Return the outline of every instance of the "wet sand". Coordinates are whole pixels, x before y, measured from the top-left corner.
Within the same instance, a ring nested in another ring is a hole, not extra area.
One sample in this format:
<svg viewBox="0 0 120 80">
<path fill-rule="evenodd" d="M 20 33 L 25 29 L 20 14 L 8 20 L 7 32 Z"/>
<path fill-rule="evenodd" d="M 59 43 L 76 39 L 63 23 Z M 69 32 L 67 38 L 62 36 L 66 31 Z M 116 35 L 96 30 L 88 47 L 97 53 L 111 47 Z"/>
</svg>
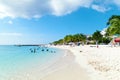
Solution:
<svg viewBox="0 0 120 80">
<path fill-rule="evenodd" d="M 60 69 L 57 70 L 52 73 L 50 73 L 50 74 L 46 76 L 42 79 L 40 80 L 89 80 L 88 77 L 87 73 L 81 68 L 79 64 L 75 62 L 75 58 L 72 53 L 67 53 L 65 58 L 64 56 L 64 59 L 61 59 L 60 63 L 57 64 L 62 64 Z M 67 59 L 67 63 L 66 61 Z M 55 66 L 54 64 L 53 66 Z M 57 66 L 56 68 L 58 68 Z"/>
</svg>

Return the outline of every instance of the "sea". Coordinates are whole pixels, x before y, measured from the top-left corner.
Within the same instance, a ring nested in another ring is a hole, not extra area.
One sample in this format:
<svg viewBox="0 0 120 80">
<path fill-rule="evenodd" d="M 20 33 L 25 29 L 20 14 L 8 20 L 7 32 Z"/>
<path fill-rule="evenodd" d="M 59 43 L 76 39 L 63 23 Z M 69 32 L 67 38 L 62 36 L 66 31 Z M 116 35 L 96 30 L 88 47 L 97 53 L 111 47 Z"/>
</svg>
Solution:
<svg viewBox="0 0 120 80">
<path fill-rule="evenodd" d="M 46 75 L 44 74 L 47 72 L 43 73 L 45 69 L 46 68 L 44 67 L 49 68 L 50 65 L 55 63 L 55 61 L 59 59 L 59 58 L 63 56 L 64 51 L 63 51 L 59 49 L 49 47 L 39 46 L 24 46 L 8 45 L 1 45 L 0 48 L 0 80 L 23 80 L 21 79 L 28 80 L 32 80 L 32 78 L 31 79 L 27 79 L 32 75 L 33 75 L 38 71 L 40 72 L 36 74 L 41 74 Z M 38 76 L 36 76 L 32 77 L 35 78 Z"/>
</svg>

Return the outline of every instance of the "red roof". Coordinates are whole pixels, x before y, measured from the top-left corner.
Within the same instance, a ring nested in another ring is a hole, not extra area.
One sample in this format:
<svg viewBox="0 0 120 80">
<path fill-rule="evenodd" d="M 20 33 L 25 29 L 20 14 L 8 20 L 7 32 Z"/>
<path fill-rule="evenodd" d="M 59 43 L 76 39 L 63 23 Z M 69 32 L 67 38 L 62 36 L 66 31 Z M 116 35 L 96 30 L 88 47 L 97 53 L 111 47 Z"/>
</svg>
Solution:
<svg viewBox="0 0 120 80">
<path fill-rule="evenodd" d="M 113 41 L 117 42 L 120 42 L 120 36 L 119 38 L 117 38 Z"/>
</svg>

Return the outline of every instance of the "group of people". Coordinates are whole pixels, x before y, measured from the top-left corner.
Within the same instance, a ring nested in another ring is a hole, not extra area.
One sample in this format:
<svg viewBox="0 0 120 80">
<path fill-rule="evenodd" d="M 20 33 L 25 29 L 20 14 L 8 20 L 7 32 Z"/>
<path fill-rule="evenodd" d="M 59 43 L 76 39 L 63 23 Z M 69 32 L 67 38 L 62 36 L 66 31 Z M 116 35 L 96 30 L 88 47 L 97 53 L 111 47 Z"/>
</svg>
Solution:
<svg viewBox="0 0 120 80">
<path fill-rule="evenodd" d="M 42 48 L 42 50 L 39 46 L 38 48 L 31 48 L 29 49 L 31 53 L 37 53 L 37 51 L 41 49 L 42 53 L 43 51 L 47 51 L 48 53 L 48 51 L 52 53 L 56 53 L 56 51 L 50 50 L 47 48 Z"/>
</svg>

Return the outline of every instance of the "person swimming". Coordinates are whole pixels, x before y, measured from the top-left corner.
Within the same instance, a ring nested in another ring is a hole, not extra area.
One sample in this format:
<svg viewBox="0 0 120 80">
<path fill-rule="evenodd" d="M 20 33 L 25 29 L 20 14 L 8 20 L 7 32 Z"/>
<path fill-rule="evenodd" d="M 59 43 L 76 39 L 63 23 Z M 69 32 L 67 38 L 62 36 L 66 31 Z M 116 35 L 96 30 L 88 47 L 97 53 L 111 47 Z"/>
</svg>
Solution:
<svg viewBox="0 0 120 80">
<path fill-rule="evenodd" d="M 49 49 L 45 50 L 48 51 L 49 51 Z"/>
<path fill-rule="evenodd" d="M 34 48 L 34 53 L 36 53 L 36 48 Z"/>
<path fill-rule="evenodd" d="M 33 52 L 32 48 L 31 47 L 30 49 L 29 49 L 32 54 Z"/>
<path fill-rule="evenodd" d="M 29 49 L 31 53 L 36 53 L 36 48 L 33 49 L 31 48 Z"/>
<path fill-rule="evenodd" d="M 44 51 L 44 49 L 41 50 Z"/>
</svg>

